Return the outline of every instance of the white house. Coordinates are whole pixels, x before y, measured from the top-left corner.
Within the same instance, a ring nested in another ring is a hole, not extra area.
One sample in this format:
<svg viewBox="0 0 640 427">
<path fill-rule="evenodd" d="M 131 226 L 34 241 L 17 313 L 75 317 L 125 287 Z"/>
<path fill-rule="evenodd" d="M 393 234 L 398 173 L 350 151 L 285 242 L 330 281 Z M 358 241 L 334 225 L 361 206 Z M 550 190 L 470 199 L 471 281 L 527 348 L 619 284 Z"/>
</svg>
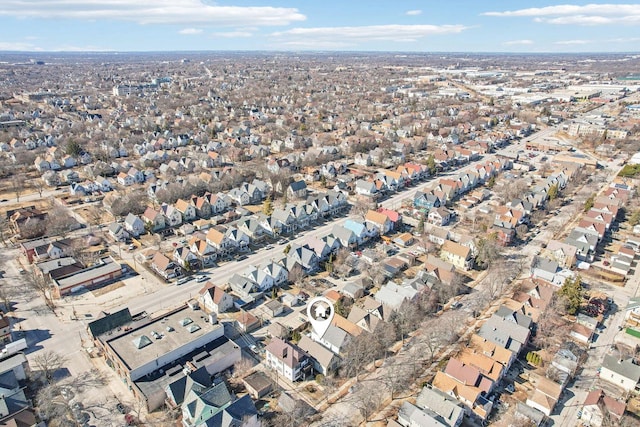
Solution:
<svg viewBox="0 0 640 427">
<path fill-rule="evenodd" d="M 207 282 L 203 288 L 199 292 L 199 301 L 205 311 L 207 311 L 218 314 L 226 312 L 233 308 L 233 297 L 227 293 L 221 288 L 209 282 Z"/>
</svg>

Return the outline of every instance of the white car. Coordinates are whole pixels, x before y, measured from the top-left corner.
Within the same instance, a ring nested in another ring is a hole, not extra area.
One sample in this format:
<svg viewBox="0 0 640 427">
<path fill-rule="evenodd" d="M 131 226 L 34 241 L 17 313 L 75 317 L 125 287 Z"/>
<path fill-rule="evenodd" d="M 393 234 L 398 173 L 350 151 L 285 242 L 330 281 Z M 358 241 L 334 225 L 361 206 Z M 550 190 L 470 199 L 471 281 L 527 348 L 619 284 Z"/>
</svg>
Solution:
<svg viewBox="0 0 640 427">
<path fill-rule="evenodd" d="M 203 275 L 199 275 L 197 276 L 196 277 L 196 281 L 199 282 L 203 282 L 207 280 L 208 278 L 207 276 Z"/>
</svg>

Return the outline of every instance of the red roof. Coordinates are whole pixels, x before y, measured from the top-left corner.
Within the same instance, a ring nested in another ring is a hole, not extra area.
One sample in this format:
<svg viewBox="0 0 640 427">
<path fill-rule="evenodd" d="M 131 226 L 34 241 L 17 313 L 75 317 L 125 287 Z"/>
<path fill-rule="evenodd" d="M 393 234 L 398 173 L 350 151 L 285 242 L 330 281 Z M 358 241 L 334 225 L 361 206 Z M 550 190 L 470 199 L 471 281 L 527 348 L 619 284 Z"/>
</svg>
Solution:
<svg viewBox="0 0 640 427">
<path fill-rule="evenodd" d="M 381 209 L 378 209 L 378 212 L 388 217 L 390 221 L 395 222 L 399 221 L 400 217 L 400 214 L 396 211 L 388 209 L 383 208 L 379 208 Z"/>
</svg>

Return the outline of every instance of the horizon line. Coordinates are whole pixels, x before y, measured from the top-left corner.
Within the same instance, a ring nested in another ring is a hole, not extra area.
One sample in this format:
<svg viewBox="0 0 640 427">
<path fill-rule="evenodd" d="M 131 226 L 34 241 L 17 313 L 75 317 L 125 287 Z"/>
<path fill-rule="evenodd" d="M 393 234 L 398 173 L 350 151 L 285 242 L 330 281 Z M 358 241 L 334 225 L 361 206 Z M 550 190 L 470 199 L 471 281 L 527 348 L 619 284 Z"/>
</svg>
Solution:
<svg viewBox="0 0 640 427">
<path fill-rule="evenodd" d="M 614 52 L 602 51 L 586 51 L 582 52 L 560 51 L 528 51 L 524 52 L 516 51 L 402 51 L 348 50 L 261 50 L 239 49 L 237 50 L 120 50 L 36 50 L 32 51 L 28 50 L 0 50 L 0 54 L 27 54 L 31 55 L 54 54 L 134 54 L 169 53 L 174 54 L 178 53 L 187 54 L 212 53 L 250 53 L 273 54 L 382 54 L 407 55 L 459 54 L 476 55 L 484 55 L 488 54 L 497 55 L 640 55 L 640 51 L 618 51 Z"/>
</svg>

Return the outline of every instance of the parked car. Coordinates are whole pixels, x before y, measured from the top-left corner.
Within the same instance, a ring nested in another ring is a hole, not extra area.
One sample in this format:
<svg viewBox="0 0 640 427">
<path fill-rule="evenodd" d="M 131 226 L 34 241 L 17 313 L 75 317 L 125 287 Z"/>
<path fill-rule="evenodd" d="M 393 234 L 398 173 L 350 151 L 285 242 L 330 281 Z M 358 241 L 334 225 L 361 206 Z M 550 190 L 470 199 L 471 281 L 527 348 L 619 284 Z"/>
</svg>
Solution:
<svg viewBox="0 0 640 427">
<path fill-rule="evenodd" d="M 118 402 L 116 406 L 116 409 L 122 414 L 126 414 L 127 412 L 126 408 L 125 407 L 122 403 Z"/>
<path fill-rule="evenodd" d="M 196 282 L 203 282 L 207 280 L 208 278 L 207 276 L 203 275 L 200 275 L 196 276 Z"/>
<path fill-rule="evenodd" d="M 177 285 L 181 285 L 188 282 L 188 281 L 192 280 L 192 277 L 184 277 L 180 279 L 176 282 Z"/>
</svg>

